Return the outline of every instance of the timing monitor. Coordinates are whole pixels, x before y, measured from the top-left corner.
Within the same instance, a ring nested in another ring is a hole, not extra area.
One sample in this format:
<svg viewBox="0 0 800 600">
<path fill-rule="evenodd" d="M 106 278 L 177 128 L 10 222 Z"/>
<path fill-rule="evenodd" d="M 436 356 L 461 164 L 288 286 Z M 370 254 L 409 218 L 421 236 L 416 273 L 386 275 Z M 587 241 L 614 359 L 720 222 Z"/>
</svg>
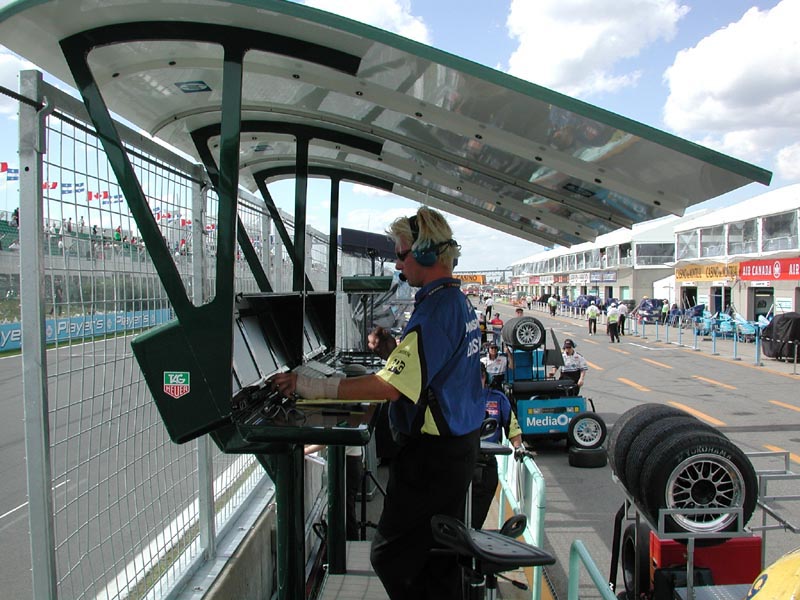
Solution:
<svg viewBox="0 0 800 600">
<path fill-rule="evenodd" d="M 310 314 L 308 309 L 303 316 L 303 353 L 305 359 L 310 359 L 325 353 L 327 349 L 319 327 L 315 325 L 317 319 Z"/>
<path fill-rule="evenodd" d="M 241 387 L 245 388 L 249 386 L 257 385 L 262 379 L 254 357 L 248 345 L 240 324 L 238 321 L 234 323 L 233 332 L 233 371 Z"/>
<path fill-rule="evenodd" d="M 280 369 L 273 352 L 268 343 L 267 337 L 256 315 L 249 315 L 237 319 L 242 330 L 243 334 L 254 360 L 256 366 L 264 378 L 268 378 Z"/>
</svg>

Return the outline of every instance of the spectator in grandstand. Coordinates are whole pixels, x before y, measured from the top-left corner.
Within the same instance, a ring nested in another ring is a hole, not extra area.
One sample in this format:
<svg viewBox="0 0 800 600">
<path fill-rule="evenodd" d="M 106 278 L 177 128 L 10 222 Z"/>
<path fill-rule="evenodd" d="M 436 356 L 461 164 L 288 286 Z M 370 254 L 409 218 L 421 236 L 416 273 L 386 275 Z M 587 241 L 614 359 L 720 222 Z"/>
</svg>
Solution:
<svg viewBox="0 0 800 600">
<path fill-rule="evenodd" d="M 460 281 L 452 276 L 454 262 L 461 252 L 443 215 L 423 205 L 414 216 L 397 218 L 388 231 L 396 246 L 396 268 L 411 286 L 420 288 L 415 297 L 415 307 L 398 346 L 385 367 L 377 373 L 359 377 L 314 379 L 291 372 L 278 373 L 269 380 L 272 388 L 287 396 L 295 392 L 306 398 L 389 399 L 391 427 L 402 447 L 392 462 L 383 509 L 372 544 L 370 561 L 390 598 L 435 598 L 444 600 L 461 598 L 461 573 L 455 556 L 430 552 L 435 545 L 431 528 L 431 516 L 441 514 L 459 518 L 464 514 L 466 495 L 476 464 L 481 426 L 485 412 L 481 390 L 479 352 L 480 336 L 476 314 L 460 290 Z"/>
</svg>

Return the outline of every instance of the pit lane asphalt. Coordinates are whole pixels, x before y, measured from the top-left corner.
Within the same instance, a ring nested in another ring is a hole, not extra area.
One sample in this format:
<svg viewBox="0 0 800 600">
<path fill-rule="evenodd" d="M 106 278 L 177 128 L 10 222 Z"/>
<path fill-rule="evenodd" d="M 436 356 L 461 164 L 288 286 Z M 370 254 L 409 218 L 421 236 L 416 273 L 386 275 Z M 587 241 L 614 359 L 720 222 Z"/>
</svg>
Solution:
<svg viewBox="0 0 800 600">
<path fill-rule="evenodd" d="M 638 404 L 649 402 L 668 404 L 693 412 L 700 418 L 717 427 L 745 452 L 789 451 L 792 471 L 800 473 L 800 375 L 793 374 L 794 364 L 761 357 L 757 365 L 754 343 L 739 343 L 736 349 L 737 361 L 731 340 L 696 338 L 685 330 L 680 347 L 676 330 L 672 328 L 668 344 L 665 329 L 648 326 L 644 336 L 624 335 L 620 344 L 610 344 L 603 323 L 598 323 L 598 336 L 589 336 L 586 318 L 559 314 L 553 319 L 543 308 L 524 311 L 524 315 L 538 318 L 547 329 L 549 348 L 551 327 L 560 342 L 568 336 L 577 342 L 577 350 L 591 363 L 582 393 L 593 400 L 597 411 L 610 429 L 622 413 Z M 570 547 L 574 539 L 581 539 L 602 574 L 609 576 L 614 515 L 623 502 L 624 492 L 613 479 L 610 468 L 586 469 L 569 467 L 563 441 L 536 444 L 536 462 L 546 481 L 545 547 L 557 557 L 557 564 L 547 570 L 558 598 L 566 598 Z M 771 530 L 766 537 L 766 565 L 800 544 L 800 537 L 789 532 Z M 580 598 L 585 599 L 601 597 L 583 569 L 580 579 Z M 800 524 L 800 502 L 784 502 L 779 505 L 794 526 Z M 505 321 L 514 316 L 515 306 L 496 303 L 494 309 Z M 782 467 L 776 459 L 752 459 L 756 469 Z M 770 493 L 796 494 L 797 481 L 789 485 L 770 487 Z M 760 524 L 760 512 L 756 511 L 749 524 Z M 623 589 L 621 573 L 617 574 L 617 590 Z M 522 596 L 504 594 L 506 598 Z"/>
</svg>

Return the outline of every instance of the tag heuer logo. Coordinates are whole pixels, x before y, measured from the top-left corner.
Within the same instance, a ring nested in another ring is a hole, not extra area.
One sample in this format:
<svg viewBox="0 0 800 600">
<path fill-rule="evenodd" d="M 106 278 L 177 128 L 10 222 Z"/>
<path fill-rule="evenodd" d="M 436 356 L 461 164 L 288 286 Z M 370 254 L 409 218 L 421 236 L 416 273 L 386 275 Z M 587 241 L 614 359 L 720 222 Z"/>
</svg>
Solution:
<svg viewBox="0 0 800 600">
<path fill-rule="evenodd" d="M 164 372 L 163 387 L 164 392 L 173 398 L 177 399 L 189 393 L 190 389 L 190 372 Z"/>
</svg>

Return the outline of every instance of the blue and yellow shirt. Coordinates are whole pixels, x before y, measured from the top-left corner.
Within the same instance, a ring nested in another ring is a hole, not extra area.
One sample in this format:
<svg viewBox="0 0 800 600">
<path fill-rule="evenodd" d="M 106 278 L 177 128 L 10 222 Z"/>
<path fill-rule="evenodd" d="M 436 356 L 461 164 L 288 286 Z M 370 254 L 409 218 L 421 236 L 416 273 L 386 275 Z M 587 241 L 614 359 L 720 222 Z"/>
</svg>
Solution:
<svg viewBox="0 0 800 600">
<path fill-rule="evenodd" d="M 402 393 L 403 397 L 390 405 L 389 416 L 392 427 L 403 434 L 410 435 L 421 433 L 444 436 L 460 436 L 479 429 L 485 413 L 480 377 L 479 356 L 481 341 L 478 320 L 474 310 L 460 289 L 460 283 L 458 279 L 444 278 L 422 287 L 415 296 L 415 307 L 398 346 L 389 357 L 385 367 L 376 374 Z"/>
<path fill-rule="evenodd" d="M 506 437 L 509 439 L 521 434 L 522 432 L 516 417 L 511 407 L 510 402 L 506 395 L 498 390 L 486 388 L 483 391 L 485 410 L 485 418 L 492 418 L 496 419 L 498 423 L 506 432 Z M 501 431 L 499 427 L 497 430 L 487 441 L 497 443 L 501 443 Z"/>
</svg>

